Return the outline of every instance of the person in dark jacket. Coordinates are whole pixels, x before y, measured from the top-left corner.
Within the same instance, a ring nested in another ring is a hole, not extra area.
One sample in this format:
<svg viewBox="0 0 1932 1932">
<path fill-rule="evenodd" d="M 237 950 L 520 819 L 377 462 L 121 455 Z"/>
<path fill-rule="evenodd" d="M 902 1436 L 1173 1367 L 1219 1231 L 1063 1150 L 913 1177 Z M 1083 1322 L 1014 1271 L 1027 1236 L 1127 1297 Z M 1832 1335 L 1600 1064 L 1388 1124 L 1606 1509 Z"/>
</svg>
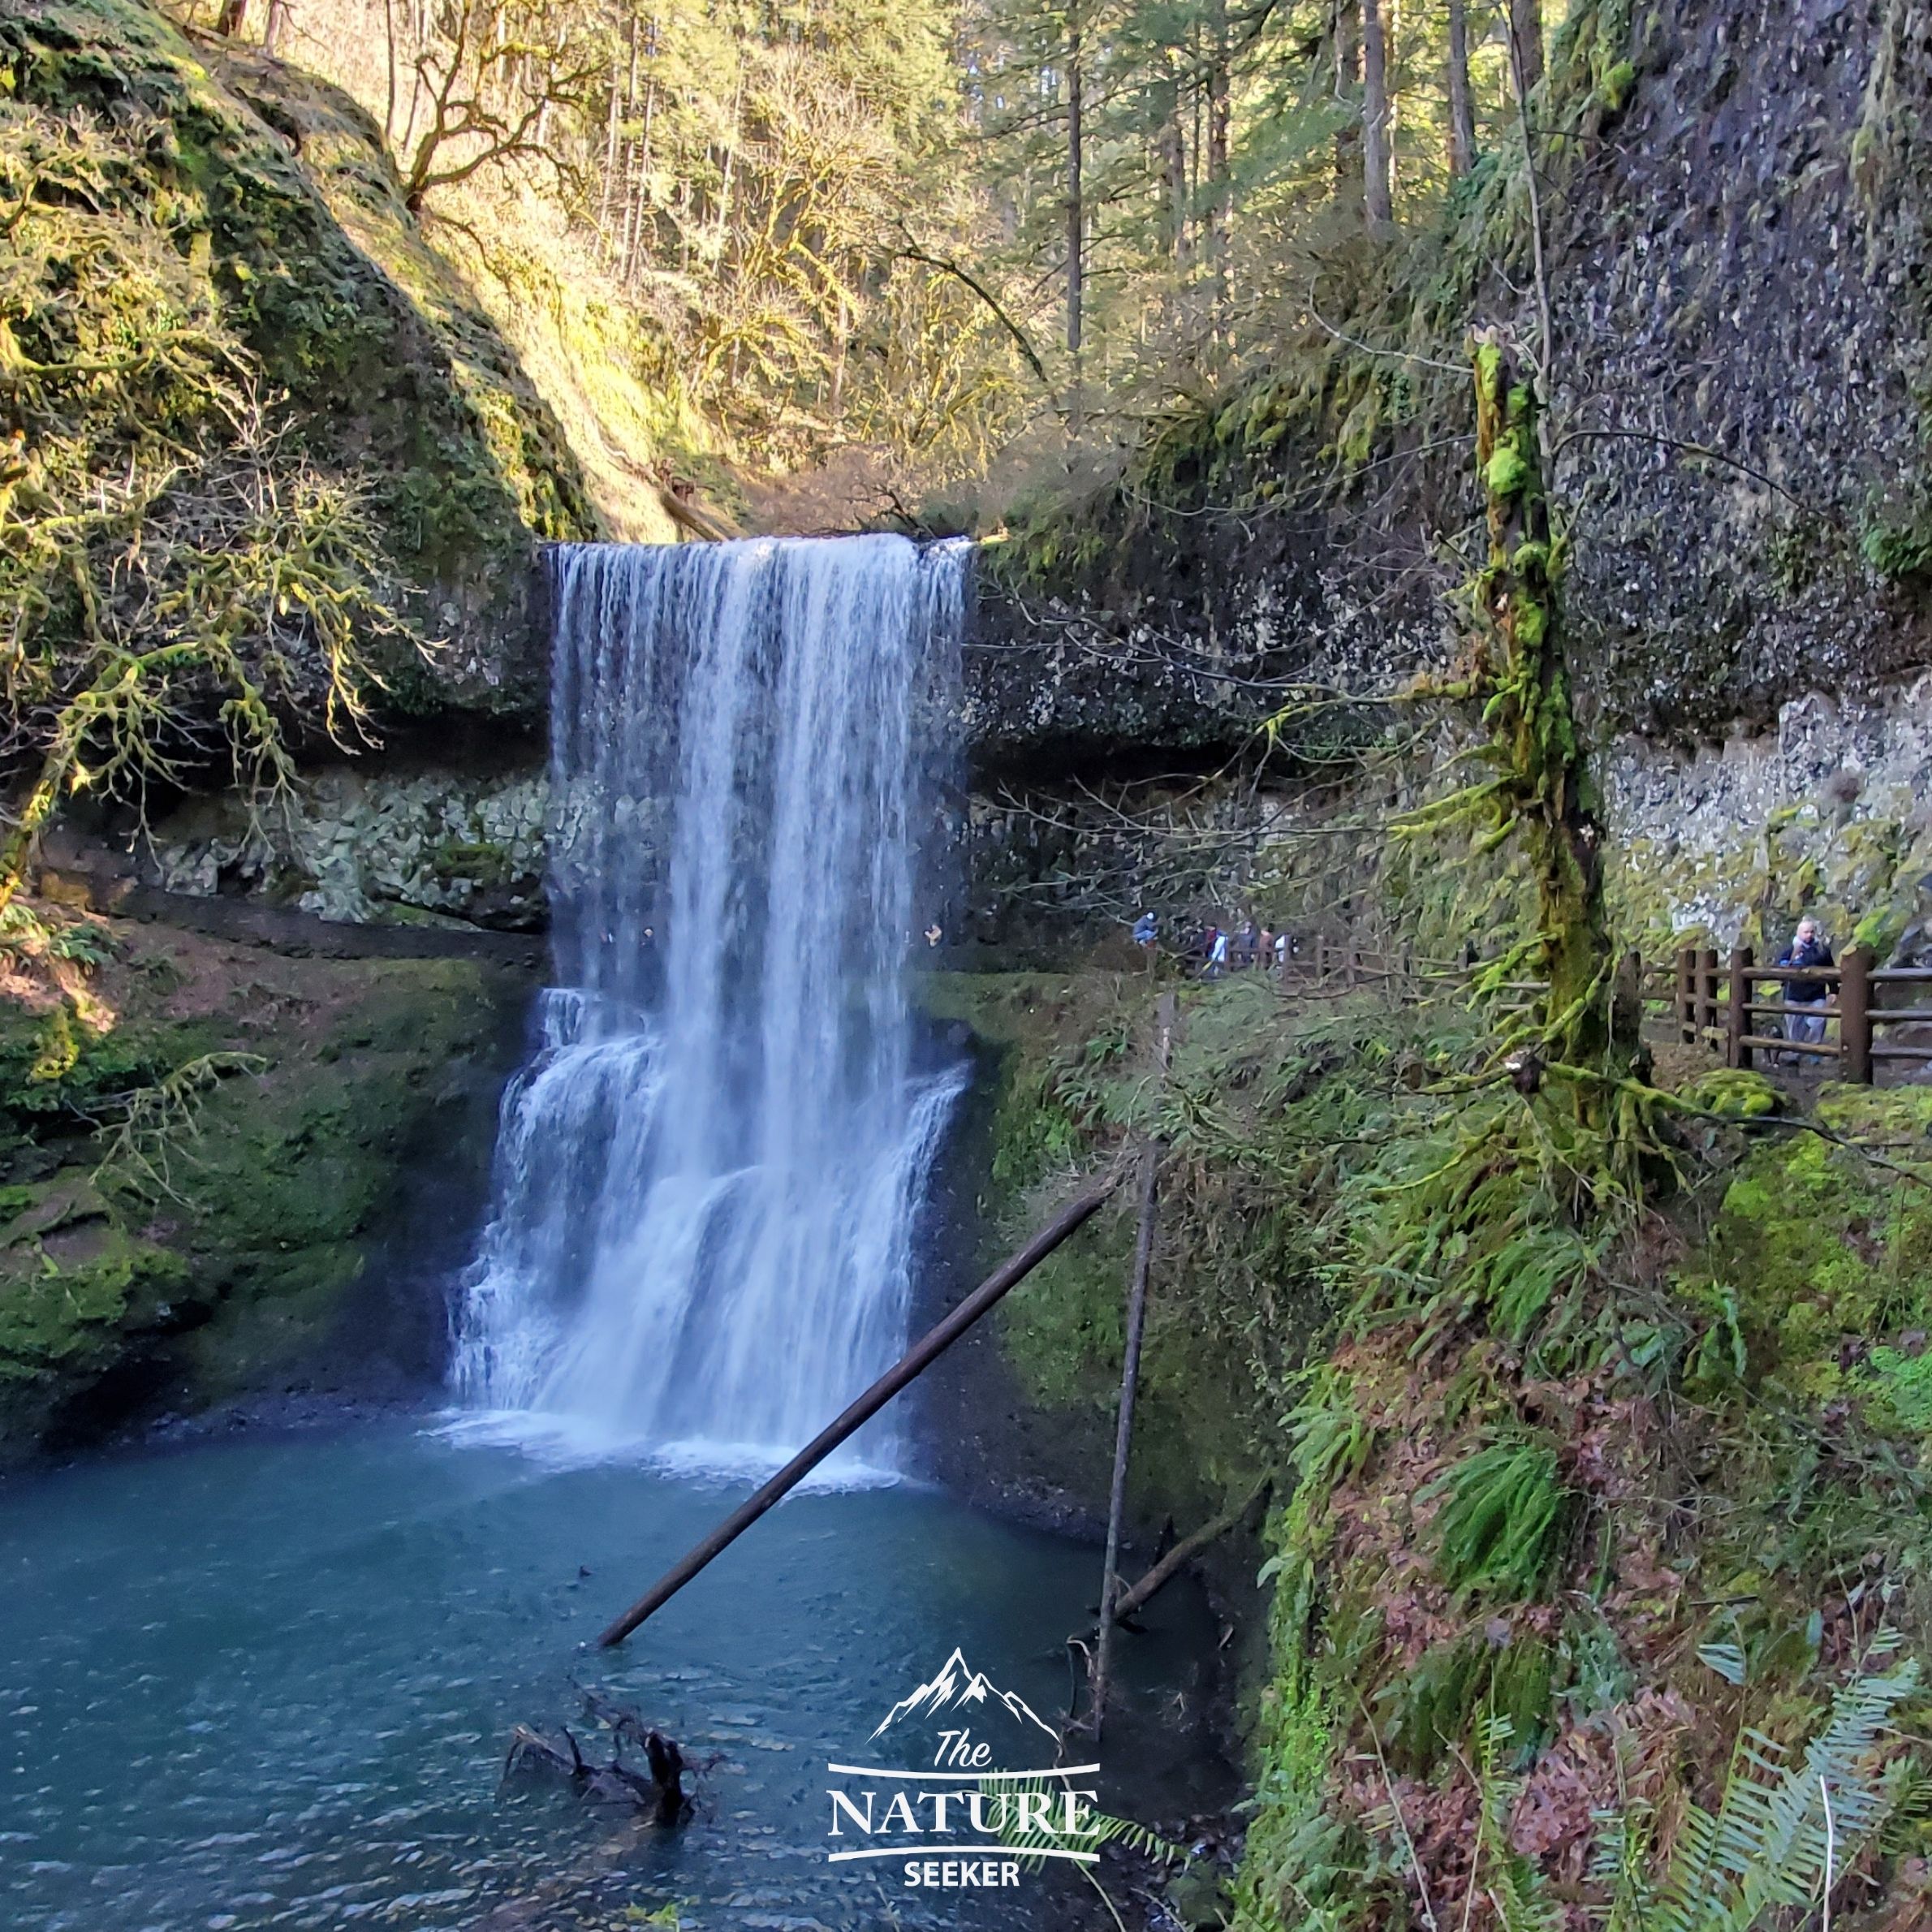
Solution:
<svg viewBox="0 0 1932 1932">
<path fill-rule="evenodd" d="M 1784 1001 L 1788 1013 L 1784 1023 L 1785 1037 L 1794 1045 L 1820 1045 L 1825 1040 L 1826 1022 L 1823 1014 L 1831 989 L 1827 982 L 1819 979 L 1795 978 L 1785 982 Z M 1775 961 L 1779 967 L 1794 968 L 1832 967 L 1835 963 L 1831 947 L 1820 934 L 1816 921 L 1808 916 L 1800 921 L 1793 939 Z M 1805 1056 L 1794 1054 L 1793 1061 L 1801 1061 Z"/>
</svg>

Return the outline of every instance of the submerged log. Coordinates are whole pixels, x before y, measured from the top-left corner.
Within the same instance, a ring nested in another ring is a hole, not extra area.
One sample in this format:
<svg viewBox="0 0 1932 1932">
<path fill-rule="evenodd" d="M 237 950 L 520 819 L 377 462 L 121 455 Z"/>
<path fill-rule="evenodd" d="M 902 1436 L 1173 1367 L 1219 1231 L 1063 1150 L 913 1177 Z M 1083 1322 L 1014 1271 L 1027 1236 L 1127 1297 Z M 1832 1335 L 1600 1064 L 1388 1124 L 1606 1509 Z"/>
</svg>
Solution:
<svg viewBox="0 0 1932 1932">
<path fill-rule="evenodd" d="M 1271 1477 L 1266 1477 L 1244 1500 L 1176 1544 L 1147 1571 L 1136 1584 L 1120 1594 L 1112 1606 L 1115 1622 L 1123 1622 L 1140 1609 L 1197 1555 L 1247 1520 L 1271 1487 Z"/>
<path fill-rule="evenodd" d="M 1248 1521 L 1270 1491 L 1274 1478 L 1266 1475 L 1244 1499 L 1180 1542 L 1172 1543 L 1132 1586 L 1122 1589 L 1110 1607 L 1113 1623 L 1135 1629 L 1141 1628 L 1131 1623 L 1134 1615 L 1207 1548 Z M 1088 1639 L 1079 1635 L 1068 1639 L 1069 1644 L 1085 1649 Z M 1171 1522 L 1163 1539 L 1171 1542 Z"/>
<path fill-rule="evenodd" d="M 686 1763 L 676 1743 L 653 1728 L 646 1727 L 633 1711 L 611 1711 L 617 1721 L 609 1723 L 615 1741 L 612 1759 L 602 1765 L 589 1764 L 570 1727 L 562 1727 L 560 1744 L 524 1723 L 515 1726 L 502 1770 L 505 1781 L 520 1771 L 534 1770 L 563 1777 L 580 1796 L 590 1801 L 615 1802 L 653 1811 L 658 1824 L 672 1827 L 682 1822 L 692 1807 L 681 1783 Z M 628 1736 L 645 1753 L 648 1775 L 623 1762 L 622 1748 Z M 610 1710 L 593 1692 L 585 1700 L 602 1722 Z"/>
</svg>

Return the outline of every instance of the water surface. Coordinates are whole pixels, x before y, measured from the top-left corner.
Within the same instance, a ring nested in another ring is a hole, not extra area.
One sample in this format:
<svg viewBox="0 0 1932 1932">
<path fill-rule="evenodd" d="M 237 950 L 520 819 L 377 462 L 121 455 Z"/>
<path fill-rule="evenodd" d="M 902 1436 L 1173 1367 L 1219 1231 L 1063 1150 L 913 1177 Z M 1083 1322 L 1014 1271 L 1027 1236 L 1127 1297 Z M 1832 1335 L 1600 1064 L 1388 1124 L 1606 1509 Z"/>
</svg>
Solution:
<svg viewBox="0 0 1932 1932">
<path fill-rule="evenodd" d="M 1050 1716 L 1064 1710 L 1068 1679 L 1060 1642 L 1094 1598 L 1097 1552 L 990 1520 L 939 1495 L 905 1486 L 799 1495 L 765 1520 L 617 1654 L 579 1648 L 744 1491 L 615 1464 L 550 1468 L 514 1449 L 464 1445 L 400 1422 L 293 1438 L 246 1438 L 87 1464 L 0 1490 L 0 1705 L 7 1726 L 0 1794 L 0 1921 L 36 1932 L 139 1932 L 139 1928 L 617 1926 L 628 1909 L 682 1901 L 686 1927 L 1044 1926 L 1077 1880 L 1061 1873 L 1003 1895 L 925 1897 L 899 1890 L 899 1872 L 826 1866 L 825 1763 L 852 1757 L 884 1712 L 961 1645 L 980 1669 Z M 636 1706 L 698 1758 L 720 1753 L 688 1827 L 668 1835 L 536 1782 L 498 1788 L 511 1727 L 577 1723 L 581 1687 L 594 1685 Z M 1155 1606 L 1155 1630 L 1128 1645 L 1128 1705 L 1109 1731 L 1102 1802 L 1149 1819 L 1221 1799 L 1212 1767 L 1173 1762 L 1175 1733 L 1202 1715 L 1192 1659 L 1213 1649 L 1201 1601 L 1177 1590 Z"/>
</svg>

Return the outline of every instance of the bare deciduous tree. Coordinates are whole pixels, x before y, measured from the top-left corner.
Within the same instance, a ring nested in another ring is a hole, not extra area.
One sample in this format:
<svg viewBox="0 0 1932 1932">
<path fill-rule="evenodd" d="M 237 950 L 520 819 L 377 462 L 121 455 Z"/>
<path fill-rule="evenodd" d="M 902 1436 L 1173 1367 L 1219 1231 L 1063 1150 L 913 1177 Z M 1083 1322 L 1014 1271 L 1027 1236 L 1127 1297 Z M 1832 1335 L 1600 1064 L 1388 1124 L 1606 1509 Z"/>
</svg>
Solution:
<svg viewBox="0 0 1932 1932">
<path fill-rule="evenodd" d="M 451 0 L 435 14 L 415 56 L 412 97 L 402 165 L 404 200 L 417 213 L 433 190 L 466 181 L 485 167 L 518 158 L 559 159 L 549 144 L 550 115 L 558 109 L 579 111 L 593 95 L 604 67 L 601 53 L 573 11 L 537 0 Z"/>
</svg>

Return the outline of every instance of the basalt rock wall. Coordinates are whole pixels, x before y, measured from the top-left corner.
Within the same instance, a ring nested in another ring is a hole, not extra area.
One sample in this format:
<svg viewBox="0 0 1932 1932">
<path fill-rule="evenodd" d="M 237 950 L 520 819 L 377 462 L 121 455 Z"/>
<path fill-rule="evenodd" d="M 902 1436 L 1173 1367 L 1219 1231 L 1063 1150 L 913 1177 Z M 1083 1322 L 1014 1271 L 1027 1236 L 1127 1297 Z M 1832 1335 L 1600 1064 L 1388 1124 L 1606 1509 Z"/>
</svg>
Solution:
<svg viewBox="0 0 1932 1932">
<path fill-rule="evenodd" d="M 1629 915 L 1646 935 L 1694 927 L 1727 940 L 1816 903 L 1845 932 L 1869 916 L 1891 945 L 1932 916 L 1932 773 L 1924 730 L 1932 640 L 1932 15 L 1897 0 L 1686 0 L 1642 11 L 1583 6 L 1552 69 L 1545 218 L 1550 248 L 1551 483 L 1568 528 L 1564 620 Z M 996 570 L 969 658 L 968 722 L 978 775 L 972 844 L 987 927 L 1054 908 L 1089 921 L 1130 916 L 1136 899 L 1226 917 L 1249 890 L 1266 911 L 1279 834 L 1333 810 L 1337 735 L 1317 710 L 1280 735 L 1282 696 L 1394 691 L 1453 649 L 1445 605 L 1451 547 L 1477 526 L 1466 399 L 1452 371 L 1396 371 L 1384 383 L 1412 382 L 1423 399 L 1404 420 L 1389 398 L 1352 481 L 1304 419 L 1270 418 L 1269 372 L 1198 431 L 1196 451 L 1162 472 L 1177 502 L 1162 515 L 1121 490 L 1110 547 L 1089 507 L 1028 537 L 1023 568 Z M 1537 304 L 1499 284 L 1475 307 L 1535 341 Z M 1242 503 L 1214 501 L 1213 477 L 1240 476 Z M 1272 720 L 1275 752 L 1257 781 L 1253 756 Z"/>
</svg>

